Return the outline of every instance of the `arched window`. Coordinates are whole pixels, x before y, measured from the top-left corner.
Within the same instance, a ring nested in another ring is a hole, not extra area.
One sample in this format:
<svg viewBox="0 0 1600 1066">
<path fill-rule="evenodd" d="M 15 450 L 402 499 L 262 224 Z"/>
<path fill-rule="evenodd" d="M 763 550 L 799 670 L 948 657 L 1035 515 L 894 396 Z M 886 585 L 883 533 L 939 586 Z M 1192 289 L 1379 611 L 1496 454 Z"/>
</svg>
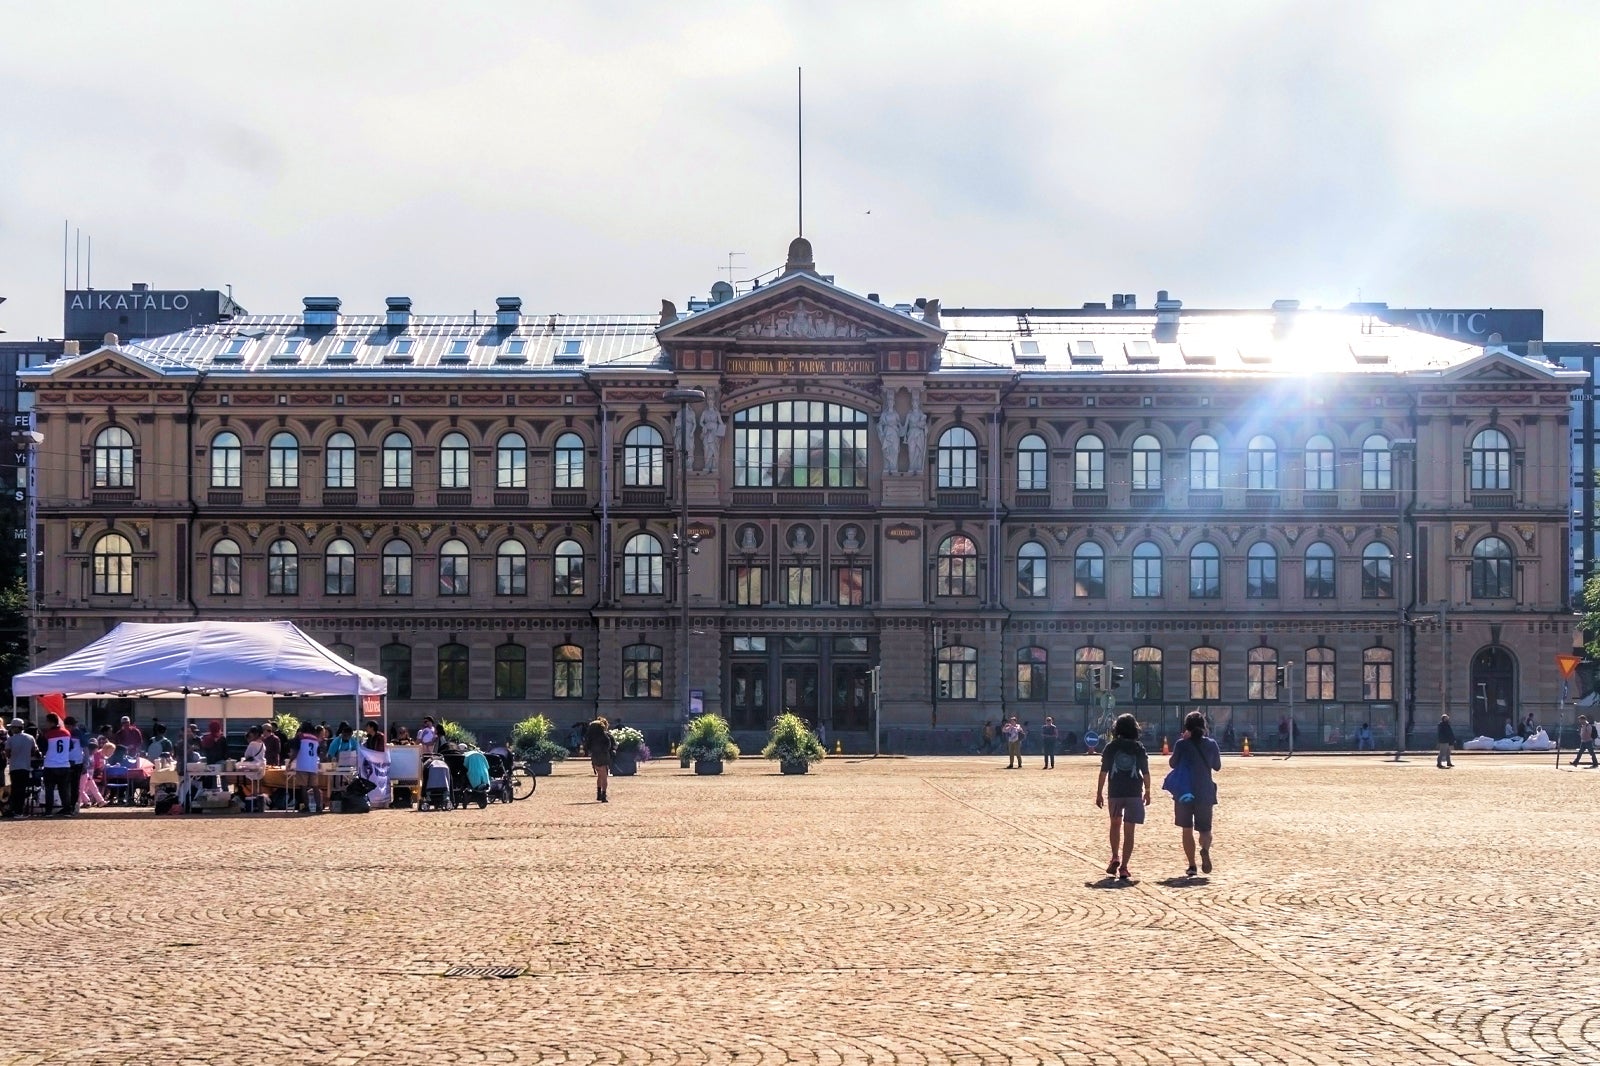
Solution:
<svg viewBox="0 0 1600 1066">
<path fill-rule="evenodd" d="M 1504 433 L 1496 429 L 1484 429 L 1473 438 L 1470 455 L 1470 487 L 1475 490 L 1509 490 L 1511 486 L 1511 449 L 1509 441 Z"/>
<path fill-rule="evenodd" d="M 441 442 L 439 454 L 439 488 L 447 490 L 463 490 L 470 489 L 470 445 L 465 435 L 459 432 L 452 432 L 445 435 Z"/>
<path fill-rule="evenodd" d="M 1336 663 L 1334 650 L 1326 647 L 1311 647 L 1305 651 L 1305 670 L 1304 697 L 1307 702 L 1320 701 L 1331 701 L 1335 699 L 1335 669 Z"/>
<path fill-rule="evenodd" d="M 1371 702 L 1376 701 L 1392 701 L 1394 697 L 1393 677 L 1394 669 L 1394 650 L 1384 647 L 1374 647 L 1363 650 L 1363 700 Z"/>
<path fill-rule="evenodd" d="M 355 551 L 350 542 L 344 539 L 336 539 L 329 543 L 324 553 L 325 582 L 324 587 L 325 594 L 331 596 L 347 596 L 354 595 L 356 590 Z"/>
<path fill-rule="evenodd" d="M 269 443 L 268 487 L 278 489 L 298 489 L 300 481 L 298 439 L 290 432 L 280 432 L 273 435 Z"/>
<path fill-rule="evenodd" d="M 513 538 L 502 543 L 496 551 L 496 596 L 522 596 L 527 594 L 527 552 L 522 543 Z"/>
<path fill-rule="evenodd" d="M 498 646 L 495 650 L 494 673 L 495 699 L 525 699 L 527 694 L 527 650 L 514 642 Z"/>
<path fill-rule="evenodd" d="M 1278 486 L 1278 468 L 1276 444 L 1270 436 L 1256 435 L 1250 439 L 1247 449 L 1247 490 L 1276 490 Z"/>
<path fill-rule="evenodd" d="M 945 431 L 939 439 L 937 462 L 937 487 L 941 489 L 976 489 L 978 484 L 978 448 L 976 439 L 969 429 L 958 426 Z"/>
<path fill-rule="evenodd" d="M 1189 561 L 1189 594 L 1191 599 L 1208 599 L 1217 598 L 1221 596 L 1220 553 L 1215 545 L 1207 541 L 1200 541 L 1191 550 Z"/>
<path fill-rule="evenodd" d="M 1252 545 L 1247 555 L 1246 598 L 1259 599 L 1274 599 L 1278 597 L 1278 555 L 1272 545 L 1263 541 Z"/>
<path fill-rule="evenodd" d="M 582 547 L 578 542 L 571 540 L 564 540 L 555 547 L 553 558 L 553 595 L 574 597 L 584 595 L 584 555 Z"/>
<path fill-rule="evenodd" d="M 1091 541 L 1086 541 L 1078 546 L 1074 556 L 1074 595 L 1079 598 L 1100 598 L 1105 596 L 1105 553 L 1098 543 Z"/>
<path fill-rule="evenodd" d="M 661 699 L 663 688 L 663 667 L 662 648 L 651 644 L 634 644 L 623 647 L 623 697 L 627 699 Z"/>
<path fill-rule="evenodd" d="M 1084 646 L 1076 649 L 1074 653 L 1074 698 L 1077 703 L 1087 705 L 1094 697 L 1094 693 L 1109 682 L 1105 676 L 1106 654 L 1104 649 L 1096 646 Z"/>
<path fill-rule="evenodd" d="M 340 642 L 336 642 L 328 645 L 329 649 L 338 657 L 348 663 L 355 664 L 355 651 L 353 646 Z"/>
<path fill-rule="evenodd" d="M 940 698 L 947 700 L 976 700 L 978 695 L 978 649 L 962 646 L 947 646 L 938 649 L 936 660 L 936 672 Z"/>
<path fill-rule="evenodd" d="M 1026 701 L 1041 701 L 1047 698 L 1048 653 L 1044 647 L 1031 646 L 1019 649 L 1017 656 L 1016 683 L 1016 699 Z"/>
<path fill-rule="evenodd" d="M 555 646 L 552 653 L 553 676 L 552 697 L 558 699 L 578 699 L 584 696 L 584 652 L 580 646 L 569 644 Z"/>
<path fill-rule="evenodd" d="M 1362 489 L 1369 491 L 1386 491 L 1392 488 L 1392 457 L 1388 438 L 1380 434 L 1372 434 L 1365 439 L 1362 446 Z"/>
<path fill-rule="evenodd" d="M 560 490 L 580 490 L 586 488 L 585 447 L 582 439 L 577 433 L 565 432 L 557 438 L 554 450 L 554 488 Z"/>
<path fill-rule="evenodd" d="M 345 432 L 337 432 L 329 437 L 325 449 L 325 487 L 331 489 L 354 489 L 356 485 L 356 447 L 353 437 Z"/>
<path fill-rule="evenodd" d="M 1209 435 L 1203 434 L 1196 437 L 1191 444 L 1189 452 L 1189 489 L 1199 491 L 1219 490 L 1221 486 L 1220 479 L 1220 450 L 1217 441 Z"/>
<path fill-rule="evenodd" d="M 1309 599 L 1330 599 L 1336 596 L 1335 563 L 1335 552 L 1329 544 L 1320 541 L 1311 543 L 1307 548 L 1304 559 L 1304 598 Z"/>
<path fill-rule="evenodd" d="M 758 404 L 733 414 L 734 479 L 737 487 L 859 487 L 867 485 L 868 416 L 863 412 L 843 405 L 821 401 L 790 400 Z"/>
<path fill-rule="evenodd" d="M 1332 491 L 1336 488 L 1335 471 L 1335 452 L 1331 439 L 1325 435 L 1318 434 L 1311 437 L 1306 443 L 1304 467 L 1304 488 L 1308 491 Z"/>
<path fill-rule="evenodd" d="M 134 442 L 130 432 L 120 427 L 110 427 L 101 431 L 95 438 L 93 450 L 93 487 L 99 489 L 134 488 Z"/>
<path fill-rule="evenodd" d="M 388 699 L 410 699 L 412 695 L 412 654 L 409 646 L 395 643 L 381 646 L 379 654 L 380 673 L 385 677 L 388 683 Z"/>
<path fill-rule="evenodd" d="M 1033 599 L 1046 597 L 1048 586 L 1048 563 L 1047 552 L 1043 545 L 1033 541 L 1028 541 L 1019 548 L 1017 563 L 1017 595 L 1021 598 Z"/>
<path fill-rule="evenodd" d="M 461 596 L 468 595 L 470 590 L 470 557 L 466 544 L 458 539 L 451 539 L 441 546 L 438 558 L 438 588 L 440 596 Z"/>
<path fill-rule="evenodd" d="M 509 490 L 524 489 L 528 488 L 527 471 L 528 454 L 525 439 L 519 433 L 507 432 L 499 438 L 496 448 L 496 488 Z"/>
<path fill-rule="evenodd" d="M 1132 696 L 1136 702 L 1159 702 L 1163 699 L 1164 691 L 1163 673 L 1164 659 L 1161 649 L 1151 646 L 1141 646 L 1133 649 Z"/>
<path fill-rule="evenodd" d="M 625 544 L 623 555 L 624 568 L 623 579 L 623 593 L 627 595 L 661 595 L 663 590 L 663 557 L 661 545 L 654 536 L 641 533 L 633 536 Z"/>
<path fill-rule="evenodd" d="M 977 549 L 972 539 L 960 534 L 955 534 L 944 539 L 939 545 L 936 561 L 936 596 L 977 596 Z"/>
<path fill-rule="evenodd" d="M 624 487 L 660 487 L 664 485 L 664 444 L 661 434 L 652 425 L 638 425 L 628 432 L 624 441 Z"/>
<path fill-rule="evenodd" d="M 382 450 L 382 489 L 409 489 L 413 487 L 413 450 L 411 441 L 404 433 L 396 431 L 388 434 L 383 441 Z"/>
<path fill-rule="evenodd" d="M 408 543 L 399 539 L 392 539 L 383 546 L 381 560 L 382 569 L 381 578 L 381 594 L 387 596 L 412 596 L 412 553 Z"/>
<path fill-rule="evenodd" d="M 1023 437 L 1019 443 L 1017 454 L 1017 491 L 1042 491 L 1048 489 L 1048 451 L 1044 439 L 1036 434 L 1030 434 Z"/>
<path fill-rule="evenodd" d="M 294 543 L 286 539 L 277 539 L 270 544 L 267 555 L 267 595 L 296 596 L 299 592 L 298 551 Z"/>
<path fill-rule="evenodd" d="M 1203 646 L 1192 650 L 1190 657 L 1189 699 L 1195 702 L 1220 700 L 1220 651 L 1215 648 Z"/>
<path fill-rule="evenodd" d="M 1159 440 L 1153 435 L 1145 434 L 1138 437 L 1134 442 L 1132 450 L 1132 490 L 1155 492 L 1163 490 L 1162 459 L 1162 450 Z"/>
<path fill-rule="evenodd" d="M 1513 597 L 1513 557 L 1511 549 L 1506 541 L 1496 536 L 1488 536 L 1477 542 L 1472 551 L 1471 574 L 1471 593 L 1474 599 L 1495 598 L 1507 599 Z"/>
<path fill-rule="evenodd" d="M 1389 547 L 1381 542 L 1370 543 L 1364 550 L 1362 557 L 1362 597 L 1368 599 L 1392 597 L 1394 593 L 1392 574 L 1393 555 Z"/>
<path fill-rule="evenodd" d="M 1078 439 L 1074 452 L 1074 489 L 1082 491 L 1103 491 L 1105 487 L 1105 453 L 1104 444 L 1097 435 L 1087 434 Z"/>
<path fill-rule="evenodd" d="M 218 541 L 212 548 L 210 555 L 210 583 L 212 596 L 236 596 L 242 593 L 242 558 L 239 546 L 235 541 L 226 538 Z"/>
<path fill-rule="evenodd" d="M 1247 699 L 1253 701 L 1276 701 L 1279 697 L 1279 688 L 1277 680 L 1278 654 L 1275 648 L 1257 646 L 1249 649 L 1247 656 Z"/>
<path fill-rule="evenodd" d="M 468 698 L 469 651 L 465 644 L 452 643 L 439 646 L 437 665 L 437 698 L 463 700 Z"/>
<path fill-rule="evenodd" d="M 1149 541 L 1144 541 L 1135 547 L 1132 554 L 1132 596 L 1136 598 L 1156 598 L 1162 596 L 1162 554 L 1158 546 Z"/>
<path fill-rule="evenodd" d="M 242 448 L 240 438 L 231 431 L 222 431 L 213 438 L 210 448 L 210 484 L 213 489 L 239 488 L 242 484 Z"/>
</svg>

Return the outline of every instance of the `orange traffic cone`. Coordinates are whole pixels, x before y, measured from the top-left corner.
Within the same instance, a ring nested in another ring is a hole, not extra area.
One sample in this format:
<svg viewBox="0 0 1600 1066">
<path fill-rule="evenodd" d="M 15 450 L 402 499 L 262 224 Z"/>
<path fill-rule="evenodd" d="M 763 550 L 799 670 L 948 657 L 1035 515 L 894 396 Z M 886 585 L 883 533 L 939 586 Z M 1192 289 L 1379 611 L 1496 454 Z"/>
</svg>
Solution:
<svg viewBox="0 0 1600 1066">
<path fill-rule="evenodd" d="M 1242 757 L 1251 757 L 1250 743 L 1248 737 L 1244 737 L 1242 744 L 1242 749 L 1241 753 Z"/>
<path fill-rule="evenodd" d="M 1169 738 L 1164 736 L 1161 752 L 1162 755 L 1170 755 L 1171 751 L 1169 742 Z"/>
<path fill-rule="evenodd" d="M 834 754 L 842 754 L 842 742 L 836 738 L 834 752 Z"/>
</svg>

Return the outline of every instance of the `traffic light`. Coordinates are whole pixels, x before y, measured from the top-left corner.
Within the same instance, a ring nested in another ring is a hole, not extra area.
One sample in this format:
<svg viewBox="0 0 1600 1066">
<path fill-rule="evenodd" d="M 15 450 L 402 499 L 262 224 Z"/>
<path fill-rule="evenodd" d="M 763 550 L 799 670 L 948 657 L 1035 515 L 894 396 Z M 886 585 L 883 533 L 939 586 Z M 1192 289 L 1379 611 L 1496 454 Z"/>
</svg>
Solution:
<svg viewBox="0 0 1600 1066">
<path fill-rule="evenodd" d="M 1111 689 L 1115 690 L 1121 687 L 1125 679 L 1125 670 L 1123 667 L 1113 664 L 1110 668 Z"/>
<path fill-rule="evenodd" d="M 1104 679 L 1103 667 L 1099 666 L 1091 666 L 1090 671 L 1091 690 L 1096 691 L 1102 691 L 1104 688 L 1103 678 Z"/>
<path fill-rule="evenodd" d="M 1286 669 L 1283 665 L 1276 667 L 1276 685 L 1281 688 L 1286 685 Z"/>
</svg>

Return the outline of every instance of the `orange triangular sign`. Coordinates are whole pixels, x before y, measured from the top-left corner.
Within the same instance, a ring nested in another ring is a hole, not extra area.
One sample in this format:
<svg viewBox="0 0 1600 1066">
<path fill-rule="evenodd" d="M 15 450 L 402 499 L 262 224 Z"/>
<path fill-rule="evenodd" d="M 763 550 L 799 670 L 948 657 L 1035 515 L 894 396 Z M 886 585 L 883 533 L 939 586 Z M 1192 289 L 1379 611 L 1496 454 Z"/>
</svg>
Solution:
<svg viewBox="0 0 1600 1066">
<path fill-rule="evenodd" d="M 1554 657 L 1563 679 L 1571 679 L 1578 665 L 1582 662 L 1581 656 L 1568 654 L 1559 654 Z"/>
</svg>

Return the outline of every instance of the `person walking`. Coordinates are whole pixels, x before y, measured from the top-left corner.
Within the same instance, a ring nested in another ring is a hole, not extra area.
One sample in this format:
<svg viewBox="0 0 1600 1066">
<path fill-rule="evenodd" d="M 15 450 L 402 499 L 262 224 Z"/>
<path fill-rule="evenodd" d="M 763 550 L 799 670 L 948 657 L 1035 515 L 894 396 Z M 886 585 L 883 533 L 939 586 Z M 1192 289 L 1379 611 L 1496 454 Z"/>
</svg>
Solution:
<svg viewBox="0 0 1600 1066">
<path fill-rule="evenodd" d="M 1047 715 L 1041 728 L 1041 735 L 1044 760 L 1043 768 L 1050 769 L 1055 767 L 1055 759 L 1059 734 L 1058 728 L 1053 721 L 1052 717 Z"/>
<path fill-rule="evenodd" d="M 81 805 L 81 780 L 83 776 L 85 764 L 85 747 L 87 739 L 86 732 L 80 728 L 75 716 L 66 716 L 64 724 L 71 737 L 68 749 L 70 774 L 69 785 L 68 808 L 74 815 L 79 812 Z"/>
<path fill-rule="evenodd" d="M 43 752 L 44 816 L 66 817 L 72 815 L 71 747 L 76 741 L 55 713 L 46 716 L 46 729 L 43 735 Z M 58 796 L 61 804 L 59 811 L 55 809 Z"/>
<path fill-rule="evenodd" d="M 1008 764 L 1007 769 L 1022 767 L 1021 750 L 1022 728 L 1014 715 L 1005 721 L 1001 731 L 1002 736 L 1006 745 L 1008 757 Z"/>
<path fill-rule="evenodd" d="M 1436 733 L 1437 747 L 1436 768 L 1453 768 L 1452 752 L 1456 739 L 1447 713 L 1443 713 L 1440 718 Z"/>
<path fill-rule="evenodd" d="M 39 751 L 36 741 L 26 730 L 26 723 L 20 719 L 13 719 L 9 724 L 9 734 L 6 741 L 6 755 L 10 778 L 10 791 L 8 808 L 1 817 L 9 819 L 18 817 L 24 813 L 28 795 L 32 787 L 32 774 L 33 762 Z"/>
<path fill-rule="evenodd" d="M 1217 799 L 1217 789 L 1212 774 L 1221 770 L 1220 749 L 1214 740 L 1206 735 L 1207 726 L 1205 716 L 1199 711 L 1191 711 L 1184 719 L 1184 733 L 1173 747 L 1168 764 L 1173 770 L 1184 764 L 1190 773 L 1191 791 L 1190 798 L 1175 797 L 1174 822 L 1182 831 L 1182 844 L 1187 862 L 1186 876 L 1194 877 L 1196 873 L 1196 844 L 1198 839 L 1200 870 L 1209 875 L 1213 868 L 1210 850 L 1213 837 L 1213 814 Z"/>
<path fill-rule="evenodd" d="M 1123 881 L 1131 880 L 1129 863 L 1134 846 L 1136 826 L 1144 823 L 1146 810 L 1151 798 L 1151 783 L 1148 754 L 1139 739 L 1139 725 L 1132 714 L 1124 713 L 1114 721 L 1111 739 L 1102 754 L 1095 799 L 1096 808 L 1105 808 L 1109 784 L 1109 838 L 1112 858 L 1105 871 Z"/>
<path fill-rule="evenodd" d="M 583 737 L 584 747 L 588 754 L 596 780 L 597 802 L 608 803 L 608 775 L 615 749 L 615 740 L 611 734 L 608 721 L 603 717 L 598 717 L 585 726 Z"/>
<path fill-rule="evenodd" d="M 1600 761 L 1596 757 L 1596 727 L 1593 721 L 1585 715 L 1580 715 L 1578 719 L 1578 748 L 1571 765 L 1578 766 L 1585 751 L 1589 754 L 1591 761 L 1589 765 L 1592 769 L 1600 765 Z"/>
</svg>

